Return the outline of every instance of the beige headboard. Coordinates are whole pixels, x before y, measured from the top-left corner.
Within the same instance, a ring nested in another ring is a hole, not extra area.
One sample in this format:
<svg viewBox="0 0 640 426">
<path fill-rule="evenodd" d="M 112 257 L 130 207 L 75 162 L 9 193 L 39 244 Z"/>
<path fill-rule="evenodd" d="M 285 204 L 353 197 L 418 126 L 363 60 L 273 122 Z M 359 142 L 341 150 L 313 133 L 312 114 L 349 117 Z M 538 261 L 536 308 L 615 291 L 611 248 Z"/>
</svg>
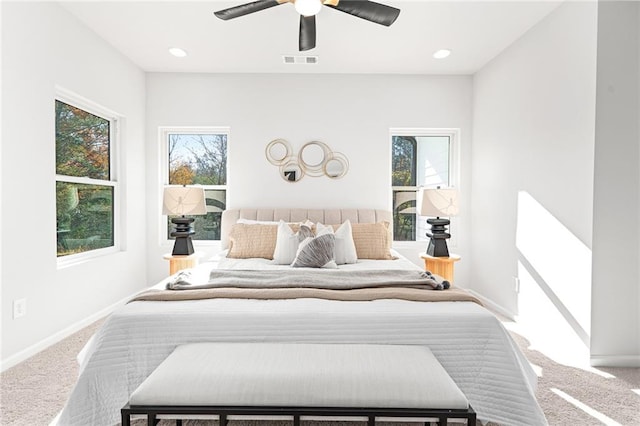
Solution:
<svg viewBox="0 0 640 426">
<path fill-rule="evenodd" d="M 392 223 L 392 211 L 371 209 L 309 209 L 291 208 L 253 209 L 243 208 L 226 210 L 222 213 L 221 232 L 221 241 L 222 249 L 228 248 L 229 240 L 229 233 L 233 224 L 240 218 L 263 221 L 276 221 L 283 220 L 287 222 L 299 222 L 307 220 L 314 222 L 320 222 L 324 224 L 341 224 L 347 219 L 354 223 L 373 223 L 385 221 Z"/>
</svg>

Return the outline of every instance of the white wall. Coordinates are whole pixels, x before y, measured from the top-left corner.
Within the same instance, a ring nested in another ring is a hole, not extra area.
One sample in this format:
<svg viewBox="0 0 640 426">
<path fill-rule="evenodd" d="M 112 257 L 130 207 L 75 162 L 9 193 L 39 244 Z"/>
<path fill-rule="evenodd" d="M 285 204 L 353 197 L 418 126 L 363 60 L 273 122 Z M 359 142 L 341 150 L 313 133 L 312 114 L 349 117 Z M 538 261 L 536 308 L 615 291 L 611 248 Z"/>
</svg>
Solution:
<svg viewBox="0 0 640 426">
<path fill-rule="evenodd" d="M 0 307 L 4 306 L 3 297 L 1 289 L 3 288 L 3 278 L 2 274 L 3 268 L 3 254 L 1 241 L 3 241 L 2 213 L 3 209 L 3 177 L 0 171 Z M 3 102 L 0 101 L 0 165 L 3 164 L 3 126 L 2 114 L 3 108 Z M 3 70 L 2 63 L 3 59 L 0 53 L 0 93 L 3 93 Z M 3 36 L 2 27 L 0 26 L 0 52 L 2 48 Z M 3 16 L 3 3 L 0 3 L 0 25 L 1 25 Z M 0 339 L 0 360 L 3 358 L 1 356 L 3 344 L 1 337 Z M 2 317 L 1 313 L 3 307 L 0 311 L 0 329 L 1 331 Z"/>
<path fill-rule="evenodd" d="M 597 6 L 595 2 L 567 2 L 553 12 L 487 65 L 474 76 L 474 123 L 472 155 L 472 231 L 471 246 L 473 289 L 490 299 L 520 321 L 535 327 L 532 339 L 540 339 L 537 344 L 549 344 L 549 332 L 556 332 L 586 350 L 590 331 L 590 309 L 595 103 Z M 513 278 L 520 279 L 519 293 Z"/>
<path fill-rule="evenodd" d="M 597 106 L 595 141 L 595 179 L 593 245 L 593 331 L 591 342 L 591 362 L 596 365 L 640 366 L 640 309 L 639 298 L 640 288 L 639 255 L 640 182 L 639 166 L 640 148 L 640 23 L 640 5 L 636 2 L 599 2 L 598 21 Z"/>
<path fill-rule="evenodd" d="M 2 3 L 2 212 L 2 271 L 2 350 L 1 355 L 4 369 L 59 337 L 145 285 L 145 253 L 144 140 L 145 74 L 54 2 Z M 56 85 L 63 87 L 124 116 L 121 143 L 124 219 L 127 227 L 126 250 L 63 269 L 57 269 L 56 258 L 55 162 L 54 89 Z M 21 298 L 27 298 L 27 316 L 12 320 L 12 302 Z"/>
<path fill-rule="evenodd" d="M 432 76 L 336 75 L 240 75 L 167 74 L 153 73 L 147 75 L 147 205 L 157 210 L 157 215 L 149 214 L 148 233 L 148 275 L 151 282 L 163 278 L 168 267 L 161 255 L 170 251 L 170 245 L 160 246 L 160 182 L 158 126 L 230 126 L 228 183 L 230 188 L 227 205 L 231 208 L 256 206 L 261 207 L 352 208 L 363 207 L 391 209 L 389 127 L 448 127 L 461 129 L 461 159 L 463 202 L 468 199 L 470 151 L 471 107 L 471 78 L 467 76 L 442 77 Z M 264 151 L 267 144 L 275 138 L 286 138 L 296 151 L 306 142 L 319 139 L 348 157 L 350 164 L 349 173 L 340 180 L 306 177 L 294 184 L 286 182 L 279 177 L 278 169 L 266 160 Z M 463 206 L 458 228 L 458 243 L 463 260 L 456 265 L 456 275 L 460 283 L 464 283 L 469 230 L 468 201 Z M 418 243 L 404 252 L 418 263 L 418 253 L 424 250 L 426 243 Z"/>
</svg>

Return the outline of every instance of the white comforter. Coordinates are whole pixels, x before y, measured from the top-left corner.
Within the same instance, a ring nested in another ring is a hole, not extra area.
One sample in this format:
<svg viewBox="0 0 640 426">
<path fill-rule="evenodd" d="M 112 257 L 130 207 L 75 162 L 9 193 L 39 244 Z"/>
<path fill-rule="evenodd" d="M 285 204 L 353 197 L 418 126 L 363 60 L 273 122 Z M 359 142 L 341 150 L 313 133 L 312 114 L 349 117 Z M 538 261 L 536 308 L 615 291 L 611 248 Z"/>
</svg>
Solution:
<svg viewBox="0 0 640 426">
<path fill-rule="evenodd" d="M 532 368 L 497 318 L 483 307 L 469 302 L 444 302 L 430 303 L 395 300 L 381 300 L 366 302 L 346 302 L 314 299 L 272 300 L 209 299 L 203 300 L 163 302 L 141 301 L 129 303 L 112 314 L 91 341 L 85 352 L 78 381 L 58 421 L 59 425 L 114 425 L 120 421 L 120 409 L 140 383 L 180 344 L 208 341 L 348 342 L 386 344 L 412 344 L 428 346 L 465 394 L 480 419 L 507 425 L 542 425 L 547 423 L 535 397 L 536 376 Z M 408 260 L 399 261 L 368 262 L 361 262 L 349 268 L 372 268 L 407 267 Z M 220 266 L 244 268 L 270 267 L 267 261 L 226 261 Z M 203 279 L 208 275 L 209 265 L 201 265 L 193 273 Z"/>
</svg>

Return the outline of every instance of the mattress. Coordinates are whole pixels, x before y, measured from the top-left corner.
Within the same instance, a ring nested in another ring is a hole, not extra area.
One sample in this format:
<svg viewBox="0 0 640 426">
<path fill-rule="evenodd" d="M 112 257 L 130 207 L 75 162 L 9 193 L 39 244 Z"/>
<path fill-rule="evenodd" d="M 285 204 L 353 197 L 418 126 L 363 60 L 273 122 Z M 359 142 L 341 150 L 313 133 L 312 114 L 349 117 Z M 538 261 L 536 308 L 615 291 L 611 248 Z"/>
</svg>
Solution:
<svg viewBox="0 0 640 426">
<path fill-rule="evenodd" d="M 499 320 L 484 307 L 472 302 L 417 302 L 387 299 L 363 302 L 310 299 L 286 300 L 216 299 L 164 302 L 156 301 L 136 301 L 123 306 L 110 316 L 85 349 L 78 381 L 58 421 L 59 425 L 113 425 L 119 422 L 120 409 L 139 385 L 178 345 L 200 342 L 277 342 L 394 344 L 427 346 L 457 384 L 478 414 L 479 419 L 507 425 L 543 425 L 547 422 L 535 398 L 536 376 L 530 365 Z M 418 268 L 405 258 L 394 261 L 361 261 L 346 268 Z M 217 267 L 254 269 L 274 267 L 266 260 L 243 260 L 222 258 Z M 206 263 L 191 271 L 193 276 L 205 280 L 213 264 Z"/>
</svg>

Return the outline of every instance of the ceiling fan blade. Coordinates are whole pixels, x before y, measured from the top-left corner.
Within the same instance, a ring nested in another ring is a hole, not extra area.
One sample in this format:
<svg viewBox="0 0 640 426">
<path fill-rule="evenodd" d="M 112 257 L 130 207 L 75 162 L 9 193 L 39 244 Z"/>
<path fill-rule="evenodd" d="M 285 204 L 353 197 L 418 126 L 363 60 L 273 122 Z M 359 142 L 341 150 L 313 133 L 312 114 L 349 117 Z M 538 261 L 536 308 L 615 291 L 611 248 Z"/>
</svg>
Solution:
<svg viewBox="0 0 640 426">
<path fill-rule="evenodd" d="M 277 0 L 259 0 L 252 2 L 237 6 L 214 12 L 215 16 L 223 20 L 227 20 L 235 18 L 256 12 L 269 8 L 273 7 L 286 2 L 287 1 L 282 2 Z"/>
<path fill-rule="evenodd" d="M 326 6 L 330 7 L 349 14 L 372 22 L 387 26 L 389 26 L 394 23 L 400 13 L 399 9 L 393 7 L 367 0 L 339 0 L 337 5 L 330 4 L 334 2 L 325 2 Z"/>
<path fill-rule="evenodd" d="M 315 48 L 316 44 L 316 24 L 315 15 L 310 16 L 306 17 L 300 14 L 299 48 L 299 51 L 304 51 L 309 50 Z"/>
</svg>

